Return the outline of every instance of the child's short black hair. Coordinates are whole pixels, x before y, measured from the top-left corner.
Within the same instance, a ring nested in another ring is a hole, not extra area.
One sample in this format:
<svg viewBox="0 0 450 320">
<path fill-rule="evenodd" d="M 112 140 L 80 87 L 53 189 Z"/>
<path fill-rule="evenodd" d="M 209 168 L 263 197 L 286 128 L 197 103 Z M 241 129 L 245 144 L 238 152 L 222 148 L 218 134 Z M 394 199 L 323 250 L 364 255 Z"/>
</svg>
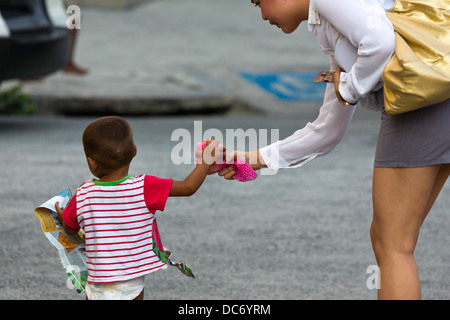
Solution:
<svg viewBox="0 0 450 320">
<path fill-rule="evenodd" d="M 108 116 L 97 119 L 87 126 L 83 134 L 82 140 L 86 157 L 92 158 L 103 170 L 110 171 L 118 169 L 130 163 L 135 154 L 135 148 L 132 131 L 129 123 L 120 117 L 114 116 Z"/>
</svg>

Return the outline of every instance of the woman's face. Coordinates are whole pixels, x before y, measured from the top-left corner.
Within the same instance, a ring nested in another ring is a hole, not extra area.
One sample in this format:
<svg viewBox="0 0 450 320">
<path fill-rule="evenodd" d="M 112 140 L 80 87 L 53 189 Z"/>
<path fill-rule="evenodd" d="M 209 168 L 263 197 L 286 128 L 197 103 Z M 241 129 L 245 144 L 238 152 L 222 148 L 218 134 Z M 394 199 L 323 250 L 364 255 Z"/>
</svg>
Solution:
<svg viewBox="0 0 450 320">
<path fill-rule="evenodd" d="M 309 4 L 309 0 L 251 0 L 252 3 L 260 8 L 263 20 L 268 20 L 270 24 L 275 25 L 285 33 L 289 34 L 296 30 L 300 23 L 308 18 Z"/>
</svg>

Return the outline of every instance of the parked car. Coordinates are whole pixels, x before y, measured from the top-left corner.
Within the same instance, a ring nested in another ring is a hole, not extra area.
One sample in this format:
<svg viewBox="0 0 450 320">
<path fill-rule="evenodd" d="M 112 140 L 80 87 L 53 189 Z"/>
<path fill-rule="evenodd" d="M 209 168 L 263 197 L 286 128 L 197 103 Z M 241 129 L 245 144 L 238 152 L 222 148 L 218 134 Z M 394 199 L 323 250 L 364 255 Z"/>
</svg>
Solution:
<svg viewBox="0 0 450 320">
<path fill-rule="evenodd" d="M 68 61 L 71 43 L 71 33 L 66 24 L 67 15 L 61 0 L 0 0 L 0 82 L 11 79 L 27 79 L 45 76 L 59 69 Z"/>
</svg>

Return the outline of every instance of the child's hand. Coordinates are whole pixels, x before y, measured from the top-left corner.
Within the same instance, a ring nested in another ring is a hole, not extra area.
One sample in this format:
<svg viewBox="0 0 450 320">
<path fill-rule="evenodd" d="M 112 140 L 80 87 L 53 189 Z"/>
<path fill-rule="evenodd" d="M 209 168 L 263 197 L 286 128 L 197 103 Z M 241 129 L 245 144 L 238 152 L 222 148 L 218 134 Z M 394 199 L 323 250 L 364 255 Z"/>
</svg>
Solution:
<svg viewBox="0 0 450 320">
<path fill-rule="evenodd" d="M 223 163 L 225 155 L 225 152 L 226 148 L 220 144 L 218 140 L 212 140 L 208 138 L 205 142 L 206 142 L 206 146 L 205 147 L 202 151 L 202 158 L 205 163 L 209 165 L 211 165 L 215 162 L 219 164 Z"/>
<path fill-rule="evenodd" d="M 63 227 L 65 232 L 70 235 L 73 235 L 78 233 L 79 228 L 74 229 L 67 226 L 62 216 L 63 210 L 60 208 L 59 203 L 60 202 L 56 202 L 55 205 L 56 210 L 57 212 L 58 218 L 61 223 Z"/>
<path fill-rule="evenodd" d="M 60 202 L 56 202 L 55 204 L 55 208 L 58 215 L 58 219 L 59 219 L 61 223 L 63 222 L 62 215 L 63 210 L 60 208 L 59 203 Z"/>
</svg>

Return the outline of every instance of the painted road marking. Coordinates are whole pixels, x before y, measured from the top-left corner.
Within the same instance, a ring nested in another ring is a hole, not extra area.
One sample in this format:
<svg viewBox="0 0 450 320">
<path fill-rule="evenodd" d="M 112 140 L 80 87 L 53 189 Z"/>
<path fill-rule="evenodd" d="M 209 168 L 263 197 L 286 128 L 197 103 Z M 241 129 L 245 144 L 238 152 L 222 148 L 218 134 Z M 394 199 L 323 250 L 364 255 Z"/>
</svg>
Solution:
<svg viewBox="0 0 450 320">
<path fill-rule="evenodd" d="M 240 76 L 251 83 L 256 85 L 268 93 L 281 100 L 288 101 L 315 102 L 319 102 L 323 101 L 326 85 L 322 83 L 314 83 L 313 80 L 317 73 L 293 71 L 277 72 L 249 72 L 239 72 Z"/>
</svg>

